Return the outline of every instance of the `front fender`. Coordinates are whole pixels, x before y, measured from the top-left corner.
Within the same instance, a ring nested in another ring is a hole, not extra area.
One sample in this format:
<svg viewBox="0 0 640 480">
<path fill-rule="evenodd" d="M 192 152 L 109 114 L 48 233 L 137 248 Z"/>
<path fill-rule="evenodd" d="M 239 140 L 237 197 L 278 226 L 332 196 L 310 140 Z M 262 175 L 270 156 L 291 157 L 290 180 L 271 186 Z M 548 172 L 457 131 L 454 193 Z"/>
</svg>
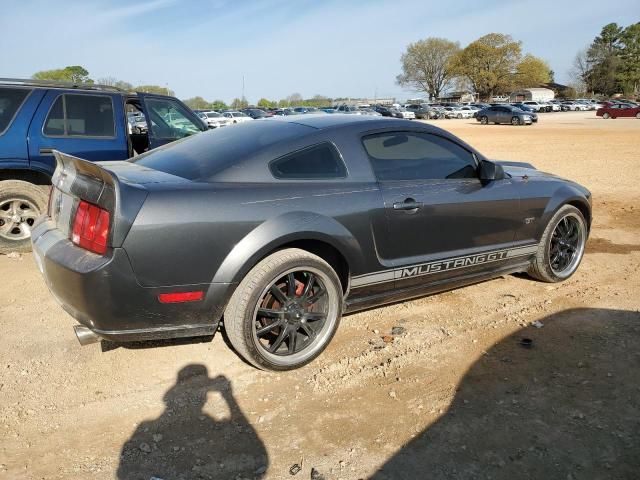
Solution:
<svg viewBox="0 0 640 480">
<path fill-rule="evenodd" d="M 346 227 L 334 219 L 311 212 L 300 211 L 286 213 L 268 220 L 258 226 L 246 235 L 231 251 L 224 260 L 214 276 L 212 283 L 238 283 L 258 261 L 266 256 L 271 252 L 289 243 L 302 240 L 315 240 L 329 244 L 342 254 L 346 260 L 350 270 L 359 269 L 364 265 L 364 261 L 360 244 Z"/>
<path fill-rule="evenodd" d="M 590 194 L 586 189 L 576 184 L 562 184 L 553 194 L 549 200 L 543 213 L 536 232 L 536 238 L 540 239 L 546 227 L 555 213 L 564 205 L 571 204 L 580 209 L 585 214 L 585 218 L 589 229 L 590 227 L 592 218 Z"/>
</svg>

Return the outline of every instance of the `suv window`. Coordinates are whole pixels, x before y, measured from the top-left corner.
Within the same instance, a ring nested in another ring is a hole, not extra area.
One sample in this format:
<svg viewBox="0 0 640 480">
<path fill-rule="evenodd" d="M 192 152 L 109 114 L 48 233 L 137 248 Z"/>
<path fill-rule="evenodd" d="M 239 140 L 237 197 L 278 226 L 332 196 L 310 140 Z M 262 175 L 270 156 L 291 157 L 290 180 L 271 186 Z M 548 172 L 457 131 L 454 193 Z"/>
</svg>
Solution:
<svg viewBox="0 0 640 480">
<path fill-rule="evenodd" d="M 32 91 L 28 89 L 8 88 L 2 88 L 0 91 L 0 135 L 6 131 L 22 104 L 30 93 Z"/>
<path fill-rule="evenodd" d="M 346 168 L 335 147 L 329 143 L 324 143 L 313 146 L 297 151 L 275 160 L 270 163 L 270 169 L 274 177 L 281 179 L 325 179 L 342 178 L 346 177 Z"/>
<path fill-rule="evenodd" d="M 201 131 L 201 128 L 192 121 L 187 111 L 176 101 L 172 99 L 164 98 L 149 97 L 144 100 L 147 112 L 151 119 L 151 131 L 154 137 L 160 139 L 177 139 L 192 135 Z"/>
<path fill-rule="evenodd" d="M 63 94 L 57 98 L 48 114 L 43 130 L 45 135 L 58 136 L 115 137 L 115 124 L 112 98 L 108 96 L 94 95 Z"/>
<path fill-rule="evenodd" d="M 476 163 L 472 153 L 448 139 L 431 134 L 412 132 L 390 132 L 367 136 L 363 138 L 363 145 L 370 158 L 376 177 L 381 181 L 433 179 L 476 178 Z"/>
</svg>

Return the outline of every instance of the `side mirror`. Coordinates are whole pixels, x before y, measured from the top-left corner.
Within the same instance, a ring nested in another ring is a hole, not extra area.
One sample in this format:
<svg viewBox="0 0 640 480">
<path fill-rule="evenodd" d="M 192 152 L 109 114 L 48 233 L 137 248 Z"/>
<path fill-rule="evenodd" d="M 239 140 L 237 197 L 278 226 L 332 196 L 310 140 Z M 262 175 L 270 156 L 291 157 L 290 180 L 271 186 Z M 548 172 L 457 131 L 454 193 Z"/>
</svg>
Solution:
<svg viewBox="0 0 640 480">
<path fill-rule="evenodd" d="M 479 173 L 479 177 L 482 183 L 485 184 L 495 180 L 500 180 L 505 178 L 505 174 L 502 166 L 496 163 L 484 160 L 480 162 Z"/>
</svg>

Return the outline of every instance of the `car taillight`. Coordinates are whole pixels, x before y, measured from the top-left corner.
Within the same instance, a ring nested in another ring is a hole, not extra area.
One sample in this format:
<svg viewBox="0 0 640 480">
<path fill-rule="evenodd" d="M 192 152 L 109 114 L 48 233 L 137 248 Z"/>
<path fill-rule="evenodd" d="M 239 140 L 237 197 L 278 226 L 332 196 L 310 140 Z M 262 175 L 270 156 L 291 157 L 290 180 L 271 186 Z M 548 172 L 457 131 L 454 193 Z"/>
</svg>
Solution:
<svg viewBox="0 0 640 480">
<path fill-rule="evenodd" d="M 103 254 L 106 252 L 110 221 L 110 215 L 108 211 L 84 201 L 80 201 L 77 208 L 72 230 L 72 242 L 81 247 L 98 254 Z"/>
</svg>

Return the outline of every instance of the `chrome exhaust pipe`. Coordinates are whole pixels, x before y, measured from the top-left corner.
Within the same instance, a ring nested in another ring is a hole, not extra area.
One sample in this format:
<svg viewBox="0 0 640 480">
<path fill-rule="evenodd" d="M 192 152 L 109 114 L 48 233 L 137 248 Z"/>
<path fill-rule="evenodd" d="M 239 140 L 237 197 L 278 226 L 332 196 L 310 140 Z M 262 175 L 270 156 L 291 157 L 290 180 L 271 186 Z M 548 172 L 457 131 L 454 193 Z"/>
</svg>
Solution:
<svg viewBox="0 0 640 480">
<path fill-rule="evenodd" d="M 76 325 L 73 327 L 76 336 L 81 346 L 84 346 L 101 341 L 101 337 L 90 329 L 82 325 Z"/>
</svg>

